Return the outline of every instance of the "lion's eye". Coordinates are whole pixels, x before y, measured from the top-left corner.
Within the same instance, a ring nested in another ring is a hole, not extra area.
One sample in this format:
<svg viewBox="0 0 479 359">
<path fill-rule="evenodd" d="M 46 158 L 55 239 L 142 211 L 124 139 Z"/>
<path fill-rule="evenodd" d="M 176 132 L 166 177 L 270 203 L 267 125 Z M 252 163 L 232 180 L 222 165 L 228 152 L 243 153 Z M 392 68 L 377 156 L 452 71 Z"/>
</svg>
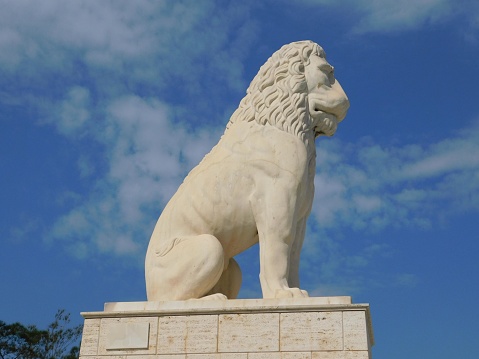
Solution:
<svg viewBox="0 0 479 359">
<path fill-rule="evenodd" d="M 323 64 L 319 66 L 319 68 L 320 70 L 329 74 L 329 73 L 333 73 L 334 72 L 334 68 L 331 65 L 327 64 Z"/>
<path fill-rule="evenodd" d="M 318 67 L 320 71 L 324 72 L 325 73 L 329 76 L 329 74 L 333 73 L 334 72 L 334 68 L 330 65 L 327 63 L 323 63 L 325 64 L 322 64 Z"/>
</svg>

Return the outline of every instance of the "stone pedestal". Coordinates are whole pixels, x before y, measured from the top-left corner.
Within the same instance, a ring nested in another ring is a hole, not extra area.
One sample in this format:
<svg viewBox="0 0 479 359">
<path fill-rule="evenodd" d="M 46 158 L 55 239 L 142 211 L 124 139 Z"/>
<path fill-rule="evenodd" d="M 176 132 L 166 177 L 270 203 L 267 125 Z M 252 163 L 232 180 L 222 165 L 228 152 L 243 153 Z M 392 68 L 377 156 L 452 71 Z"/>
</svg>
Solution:
<svg viewBox="0 0 479 359">
<path fill-rule="evenodd" d="M 87 312 L 81 314 L 85 319 L 80 355 L 80 359 L 148 359 L 345 359 L 371 359 L 371 347 L 374 342 L 368 304 L 351 304 L 351 297 L 318 297 L 296 299 L 253 299 L 220 301 L 196 300 L 177 302 L 141 302 L 107 303 L 103 312 Z"/>
</svg>

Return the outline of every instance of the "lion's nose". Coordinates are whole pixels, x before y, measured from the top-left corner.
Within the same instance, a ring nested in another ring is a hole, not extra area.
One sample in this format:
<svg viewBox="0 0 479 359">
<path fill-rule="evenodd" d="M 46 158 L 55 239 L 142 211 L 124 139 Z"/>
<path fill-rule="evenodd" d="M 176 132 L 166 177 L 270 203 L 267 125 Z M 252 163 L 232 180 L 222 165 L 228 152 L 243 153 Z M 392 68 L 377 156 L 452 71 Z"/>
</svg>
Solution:
<svg viewBox="0 0 479 359">
<path fill-rule="evenodd" d="M 334 104 L 332 107 L 331 111 L 336 117 L 339 122 L 343 120 L 346 116 L 348 110 L 350 106 L 350 103 L 348 98 L 338 81 L 334 81 L 336 82 L 332 85 L 332 89 L 335 96 Z"/>
</svg>

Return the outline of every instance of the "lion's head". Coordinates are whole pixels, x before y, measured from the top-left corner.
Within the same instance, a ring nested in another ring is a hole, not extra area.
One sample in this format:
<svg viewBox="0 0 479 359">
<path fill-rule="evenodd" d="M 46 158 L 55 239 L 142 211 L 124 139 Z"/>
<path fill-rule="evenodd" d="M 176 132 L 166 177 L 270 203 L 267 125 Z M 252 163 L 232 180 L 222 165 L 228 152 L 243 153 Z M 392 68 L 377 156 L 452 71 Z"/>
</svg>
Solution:
<svg viewBox="0 0 479 359">
<path fill-rule="evenodd" d="M 311 41 L 299 41 L 284 46 L 272 55 L 260 69 L 247 90 L 247 94 L 242 100 L 238 108 L 233 114 L 228 124 L 227 129 L 237 121 L 255 121 L 261 125 L 269 124 L 288 132 L 299 136 L 304 140 L 308 134 L 332 136 L 335 132 L 338 124 L 344 118 L 349 107 L 349 101 L 339 83 L 334 77 L 334 69 L 326 60 L 325 52 L 319 45 Z"/>
</svg>

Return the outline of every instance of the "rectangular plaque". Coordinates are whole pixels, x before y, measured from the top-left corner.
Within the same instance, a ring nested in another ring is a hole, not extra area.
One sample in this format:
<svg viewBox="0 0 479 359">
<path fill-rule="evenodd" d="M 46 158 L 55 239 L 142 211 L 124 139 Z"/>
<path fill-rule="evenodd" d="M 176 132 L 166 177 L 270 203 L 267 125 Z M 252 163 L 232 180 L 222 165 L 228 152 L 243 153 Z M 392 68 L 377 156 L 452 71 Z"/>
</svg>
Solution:
<svg viewBox="0 0 479 359">
<path fill-rule="evenodd" d="M 138 349 L 148 349 L 149 341 L 149 323 L 112 323 L 109 327 L 105 345 L 106 350 Z"/>
</svg>

